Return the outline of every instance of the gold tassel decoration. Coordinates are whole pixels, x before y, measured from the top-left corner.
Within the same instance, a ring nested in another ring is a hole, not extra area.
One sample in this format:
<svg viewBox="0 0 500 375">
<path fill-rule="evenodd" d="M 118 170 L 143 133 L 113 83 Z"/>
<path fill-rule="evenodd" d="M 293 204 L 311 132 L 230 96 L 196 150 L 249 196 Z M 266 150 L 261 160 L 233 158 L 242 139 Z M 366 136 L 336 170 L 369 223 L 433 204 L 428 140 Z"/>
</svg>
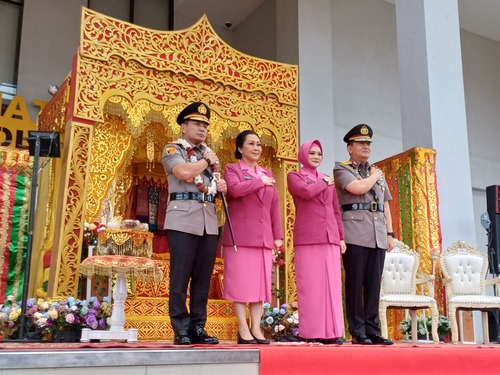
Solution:
<svg viewBox="0 0 500 375">
<path fill-rule="evenodd" d="M 152 130 L 148 130 L 147 135 L 146 155 L 147 157 L 147 167 L 150 173 L 154 165 L 154 149 L 153 134 Z"/>
</svg>

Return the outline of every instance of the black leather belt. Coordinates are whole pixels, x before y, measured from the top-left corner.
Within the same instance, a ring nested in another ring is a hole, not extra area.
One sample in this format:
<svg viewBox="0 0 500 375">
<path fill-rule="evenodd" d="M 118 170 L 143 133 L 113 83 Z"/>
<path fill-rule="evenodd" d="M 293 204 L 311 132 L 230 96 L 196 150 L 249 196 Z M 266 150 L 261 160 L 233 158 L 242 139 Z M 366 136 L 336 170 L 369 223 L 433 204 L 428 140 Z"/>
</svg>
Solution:
<svg viewBox="0 0 500 375">
<path fill-rule="evenodd" d="M 373 212 L 384 212 L 384 204 L 375 202 L 371 202 L 367 203 L 359 203 L 345 204 L 341 205 L 341 207 L 343 211 L 359 210 L 367 210 Z"/>
<path fill-rule="evenodd" d="M 200 192 L 178 192 L 176 193 L 170 193 L 170 200 L 195 200 L 199 202 L 211 202 L 211 203 L 215 202 L 215 198 L 213 195 Z"/>
</svg>

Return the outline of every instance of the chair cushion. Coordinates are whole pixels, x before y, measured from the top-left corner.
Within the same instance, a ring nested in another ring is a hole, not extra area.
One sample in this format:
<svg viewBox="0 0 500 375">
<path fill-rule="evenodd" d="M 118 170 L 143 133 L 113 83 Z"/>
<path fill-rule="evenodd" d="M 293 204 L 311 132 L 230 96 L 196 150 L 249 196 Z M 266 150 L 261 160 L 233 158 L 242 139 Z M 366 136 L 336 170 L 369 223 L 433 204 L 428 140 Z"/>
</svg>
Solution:
<svg viewBox="0 0 500 375">
<path fill-rule="evenodd" d="M 486 293 L 483 289 L 484 284 L 482 281 L 483 274 L 484 260 L 482 257 L 471 254 L 464 255 L 460 254 L 447 256 L 444 260 L 444 263 L 447 273 L 451 277 L 452 295 L 482 295 Z"/>
<path fill-rule="evenodd" d="M 416 258 L 415 256 L 403 253 L 387 253 L 384 265 L 383 274 L 383 285 L 382 287 L 384 295 L 391 294 L 415 294 L 414 276 L 416 272 Z"/>
<path fill-rule="evenodd" d="M 472 305 L 470 306 L 479 305 L 497 305 L 496 307 L 500 308 L 500 297 L 491 296 L 485 295 L 459 295 L 453 297 L 449 299 L 449 303 L 453 303 L 463 305 Z M 494 307 L 496 306 L 491 306 Z"/>
</svg>

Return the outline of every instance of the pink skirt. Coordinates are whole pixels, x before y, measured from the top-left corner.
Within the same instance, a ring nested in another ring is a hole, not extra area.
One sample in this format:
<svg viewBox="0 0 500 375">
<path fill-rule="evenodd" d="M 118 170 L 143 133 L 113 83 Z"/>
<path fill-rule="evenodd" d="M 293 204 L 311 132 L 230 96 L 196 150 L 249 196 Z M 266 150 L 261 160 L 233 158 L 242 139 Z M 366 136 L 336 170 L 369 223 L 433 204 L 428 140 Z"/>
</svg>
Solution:
<svg viewBox="0 0 500 375">
<path fill-rule="evenodd" d="M 238 247 L 236 253 L 232 247 L 223 247 L 224 268 L 223 291 L 222 298 L 236 302 L 254 302 L 271 301 L 272 253 L 271 249 L 251 247 Z"/>
<path fill-rule="evenodd" d="M 342 288 L 340 258 L 340 247 L 332 244 L 319 244 L 317 245 L 303 245 L 295 247 L 295 265 L 299 315 L 299 336 L 305 338 L 327 339 L 340 337 L 344 336 L 343 323 Z"/>
</svg>

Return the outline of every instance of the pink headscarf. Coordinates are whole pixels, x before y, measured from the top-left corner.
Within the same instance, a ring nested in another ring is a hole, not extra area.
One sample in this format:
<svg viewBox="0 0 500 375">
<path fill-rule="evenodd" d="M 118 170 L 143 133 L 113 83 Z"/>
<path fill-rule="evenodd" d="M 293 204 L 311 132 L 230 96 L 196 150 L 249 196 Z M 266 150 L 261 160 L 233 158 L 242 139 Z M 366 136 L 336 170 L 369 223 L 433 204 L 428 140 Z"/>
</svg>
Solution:
<svg viewBox="0 0 500 375">
<path fill-rule="evenodd" d="M 314 140 L 312 141 L 306 142 L 300 146 L 299 150 L 298 157 L 299 162 L 303 165 L 302 172 L 304 172 L 311 178 L 316 180 L 323 175 L 317 172 L 317 169 L 309 164 L 308 158 L 310 149 L 314 146 L 319 147 L 322 153 L 322 146 L 319 140 Z"/>
</svg>

